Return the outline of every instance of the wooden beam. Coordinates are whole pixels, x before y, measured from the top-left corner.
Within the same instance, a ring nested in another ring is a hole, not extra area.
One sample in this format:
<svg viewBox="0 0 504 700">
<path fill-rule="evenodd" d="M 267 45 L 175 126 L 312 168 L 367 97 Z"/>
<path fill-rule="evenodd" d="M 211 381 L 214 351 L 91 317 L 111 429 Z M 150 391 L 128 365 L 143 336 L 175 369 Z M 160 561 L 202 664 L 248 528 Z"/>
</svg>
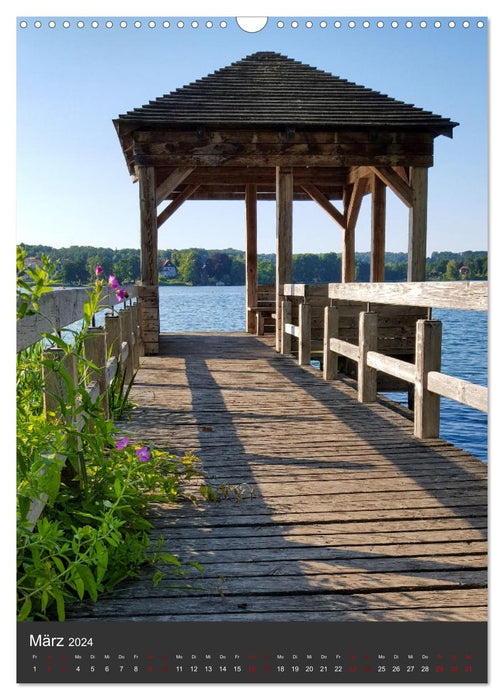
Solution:
<svg viewBox="0 0 504 700">
<path fill-rule="evenodd" d="M 161 183 L 156 189 L 156 205 L 158 205 L 168 197 L 186 178 L 189 174 L 193 172 L 194 168 L 186 168 L 180 167 L 174 169 Z"/>
<path fill-rule="evenodd" d="M 173 201 L 161 212 L 157 218 L 157 223 L 158 229 L 194 192 L 198 189 L 199 185 L 187 185 Z"/>
<path fill-rule="evenodd" d="M 427 168 L 411 168 L 410 175 L 410 184 L 412 192 L 412 204 L 409 216 L 408 272 L 407 282 L 413 282 L 418 281 L 422 282 L 425 280 L 426 264 L 427 222 L 427 192 L 428 172 Z"/>
<path fill-rule="evenodd" d="M 355 282 L 355 229 L 348 226 L 348 220 L 349 206 L 356 183 L 345 187 L 343 193 L 344 215 L 347 223 L 347 227 L 343 231 L 342 258 L 342 283 Z"/>
<path fill-rule="evenodd" d="M 371 166 L 371 170 L 404 202 L 410 209 L 413 205 L 413 194 L 411 186 L 391 167 L 377 167 Z"/>
<path fill-rule="evenodd" d="M 283 323 L 282 314 L 283 286 L 292 282 L 292 245 L 293 223 L 293 173 L 292 168 L 276 167 L 276 190 L 277 194 L 276 203 L 276 349 L 279 353 L 281 349 L 281 338 Z"/>
<path fill-rule="evenodd" d="M 155 180 L 154 168 L 150 167 L 140 167 L 139 172 L 140 216 L 141 238 L 141 280 L 142 284 L 149 285 L 157 284 L 158 280 L 157 247 L 157 224 L 156 211 L 155 188 L 154 184 Z"/>
<path fill-rule="evenodd" d="M 336 221 L 343 229 L 346 228 L 346 221 L 344 216 L 314 184 L 302 184 L 301 186 L 304 191 L 330 215 L 332 219 Z"/>
<path fill-rule="evenodd" d="M 372 233 L 371 240 L 371 255 L 370 278 L 370 282 L 384 282 L 385 278 L 385 232 L 386 210 L 386 184 L 375 174 L 372 175 L 372 197 L 371 220 Z"/>
<path fill-rule="evenodd" d="M 257 323 L 256 312 L 252 310 L 257 304 L 257 185 L 253 184 L 247 184 L 245 191 L 246 227 L 246 296 L 247 318 L 247 332 L 251 333 L 255 333 L 257 329 Z"/>
<path fill-rule="evenodd" d="M 142 335 L 146 355 L 156 355 L 159 351 L 159 318 L 158 265 L 157 259 L 158 251 L 158 236 L 155 181 L 155 173 L 153 167 L 138 167 L 140 205 L 141 253 L 141 285 L 139 289 L 139 295 L 142 305 Z"/>
</svg>

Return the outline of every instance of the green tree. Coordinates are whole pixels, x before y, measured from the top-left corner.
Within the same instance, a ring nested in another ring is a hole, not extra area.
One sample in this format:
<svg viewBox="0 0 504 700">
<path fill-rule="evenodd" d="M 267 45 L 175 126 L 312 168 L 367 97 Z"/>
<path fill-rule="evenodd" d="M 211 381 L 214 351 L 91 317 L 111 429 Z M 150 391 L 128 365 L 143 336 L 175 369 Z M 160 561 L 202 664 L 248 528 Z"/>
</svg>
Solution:
<svg viewBox="0 0 504 700">
<path fill-rule="evenodd" d="M 448 280 L 455 280 L 459 278 L 458 265 L 456 261 L 452 259 L 453 260 L 449 260 L 446 266 L 445 278 Z"/>
<path fill-rule="evenodd" d="M 191 284 L 196 285 L 200 283 L 202 267 L 200 259 L 196 251 L 189 251 L 186 253 L 181 253 L 179 260 L 179 274 L 182 281 Z"/>
</svg>

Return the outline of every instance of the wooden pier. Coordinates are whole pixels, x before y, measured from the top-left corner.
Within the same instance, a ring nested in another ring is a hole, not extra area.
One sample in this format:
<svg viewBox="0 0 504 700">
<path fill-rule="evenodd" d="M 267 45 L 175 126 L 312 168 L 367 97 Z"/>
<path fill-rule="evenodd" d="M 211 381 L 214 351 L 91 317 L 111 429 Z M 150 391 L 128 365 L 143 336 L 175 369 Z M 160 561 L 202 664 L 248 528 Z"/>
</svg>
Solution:
<svg viewBox="0 0 504 700">
<path fill-rule="evenodd" d="M 68 619 L 89 620 L 198 621 L 433 621 L 486 621 L 486 464 L 443 440 L 413 438 L 412 413 L 383 398 L 372 404 L 358 403 L 356 383 L 347 377 L 325 382 L 320 371 L 311 366 L 299 366 L 295 358 L 275 353 L 273 336 L 256 337 L 243 333 L 161 334 L 158 356 L 144 357 L 131 397 L 139 406 L 122 429 L 161 447 L 168 445 L 181 452 L 191 450 L 200 458 L 206 484 L 227 487 L 228 497 L 216 502 L 170 506 L 153 503 L 150 517 L 155 526 L 151 538 L 166 537 L 165 549 L 188 565 L 186 577 L 169 575 L 154 588 L 151 570 L 143 571 L 139 580 L 124 583 L 112 594 L 68 608 Z M 188 564 L 196 560 L 204 569 L 200 572 Z"/>
</svg>

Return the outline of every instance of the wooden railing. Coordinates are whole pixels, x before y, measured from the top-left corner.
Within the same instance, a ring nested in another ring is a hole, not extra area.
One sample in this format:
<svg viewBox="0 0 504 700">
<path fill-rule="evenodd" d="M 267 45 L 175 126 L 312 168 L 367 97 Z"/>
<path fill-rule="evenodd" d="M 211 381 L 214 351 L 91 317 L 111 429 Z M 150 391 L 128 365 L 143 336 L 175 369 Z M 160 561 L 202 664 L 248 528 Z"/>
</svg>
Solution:
<svg viewBox="0 0 504 700">
<path fill-rule="evenodd" d="M 109 418 L 108 389 L 119 368 L 124 372 L 125 384 L 129 383 L 136 368 L 142 353 L 140 307 L 138 303 L 132 304 L 136 296 L 136 286 L 125 287 L 129 298 L 117 312 L 105 314 L 103 326 L 90 328 L 84 342 L 84 357 L 97 368 L 90 371 L 85 389 L 94 403 L 100 398 L 104 416 Z M 84 304 L 88 298 L 88 289 L 67 289 L 47 293 L 39 300 L 40 314 L 19 319 L 17 326 L 17 346 L 18 352 L 42 339 L 42 334 L 62 330 L 83 318 Z M 59 372 L 51 370 L 49 364 L 43 366 L 44 404 L 44 413 L 50 421 L 53 415 L 59 413 L 60 401 L 68 398 L 69 388 Z M 44 354 L 46 358 L 61 362 L 66 373 L 72 378 L 74 389 L 77 385 L 77 357 L 69 355 L 59 348 L 48 347 Z M 44 508 L 47 498 L 42 494 L 39 499 L 33 499 L 29 510 L 28 521 L 33 527 Z M 119 306 L 115 294 L 111 292 L 102 298 L 101 305 L 113 308 Z M 84 425 L 85 417 L 78 411 L 74 425 L 78 432 Z M 66 457 L 59 455 L 58 459 L 63 463 Z"/>
<path fill-rule="evenodd" d="M 388 305 L 392 307 L 429 307 L 471 310 L 488 310 L 488 287 L 486 282 L 434 282 L 430 283 L 362 283 L 329 284 L 327 294 L 330 304 L 324 311 L 323 376 L 328 380 L 337 378 L 339 355 L 357 363 L 357 379 L 358 401 L 372 402 L 377 400 L 377 372 L 384 373 L 414 386 L 414 435 L 422 438 L 439 437 L 440 396 L 446 397 L 481 411 L 488 411 L 488 388 L 441 373 L 441 322 L 427 318 L 416 320 L 414 361 L 410 362 L 377 351 L 379 312 L 371 310 L 371 305 Z M 357 344 L 339 338 L 339 309 L 333 305 L 342 302 L 366 302 L 368 310 L 359 312 Z M 289 315 L 285 317 L 283 336 L 290 339 L 293 335 L 299 338 L 299 362 L 306 365 L 310 360 L 310 323 L 305 322 L 293 327 Z M 307 285 L 284 285 L 284 296 L 307 298 Z M 301 310 L 307 304 L 300 304 L 299 318 L 309 318 L 309 308 Z M 288 339 L 281 351 L 289 354 L 290 347 Z M 290 314 L 290 302 L 285 301 L 285 313 Z"/>
</svg>

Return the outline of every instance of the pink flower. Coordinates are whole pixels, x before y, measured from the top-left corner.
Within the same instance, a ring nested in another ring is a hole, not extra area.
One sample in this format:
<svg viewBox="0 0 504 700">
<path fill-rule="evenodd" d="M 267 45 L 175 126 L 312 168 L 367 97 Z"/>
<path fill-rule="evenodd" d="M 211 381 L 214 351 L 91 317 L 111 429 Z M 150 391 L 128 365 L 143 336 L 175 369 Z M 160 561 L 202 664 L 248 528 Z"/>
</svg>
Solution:
<svg viewBox="0 0 504 700">
<path fill-rule="evenodd" d="M 123 449 L 127 446 L 130 441 L 130 438 L 126 437 L 124 437 L 116 443 L 116 447 L 118 450 L 122 450 Z"/>
<path fill-rule="evenodd" d="M 129 296 L 125 289 L 120 289 L 116 294 L 118 301 L 122 301 Z"/>
<path fill-rule="evenodd" d="M 135 450 L 136 454 L 140 461 L 145 462 L 149 460 L 151 455 L 147 447 L 145 446 L 143 447 Z"/>
<path fill-rule="evenodd" d="M 97 277 L 103 272 L 103 268 L 99 265 L 97 265 L 95 269 L 95 274 Z"/>
<path fill-rule="evenodd" d="M 109 278 L 108 283 L 115 292 L 119 286 L 119 284 L 117 280 L 114 275 L 110 275 Z"/>
</svg>

